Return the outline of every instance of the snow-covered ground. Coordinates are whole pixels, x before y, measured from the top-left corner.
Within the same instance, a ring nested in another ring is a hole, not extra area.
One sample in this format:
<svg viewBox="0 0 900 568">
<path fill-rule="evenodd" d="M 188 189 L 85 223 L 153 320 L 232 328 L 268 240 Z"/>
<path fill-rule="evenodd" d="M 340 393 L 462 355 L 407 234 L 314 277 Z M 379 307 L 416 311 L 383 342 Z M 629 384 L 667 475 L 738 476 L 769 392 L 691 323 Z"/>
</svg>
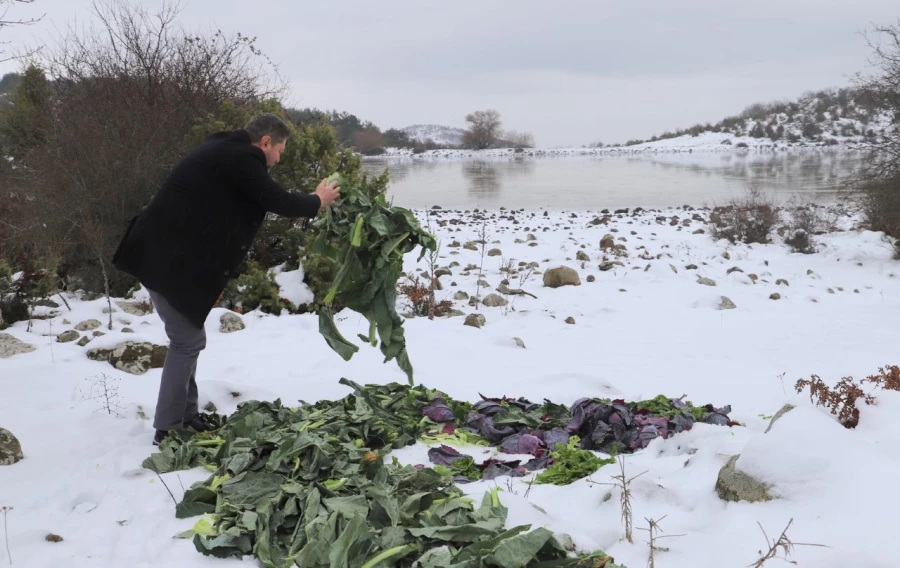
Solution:
<svg viewBox="0 0 900 568">
<path fill-rule="evenodd" d="M 487 322 L 481 329 L 463 325 L 463 317 L 406 320 L 406 334 L 417 381 L 461 399 L 503 395 L 568 403 L 585 396 L 648 399 L 660 394 L 734 408 L 730 417 L 746 425 L 732 428 L 699 424 L 690 432 L 653 441 L 647 449 L 626 458 L 628 476 L 647 472 L 632 483 L 635 529 L 659 518 L 665 535 L 684 535 L 658 541 L 657 568 L 710 568 L 751 565 L 766 546 L 760 524 L 772 540 L 793 520 L 788 536 L 793 542 L 823 544 L 830 548 L 797 546 L 792 557 L 802 568 L 897 567 L 893 515 L 900 505 L 895 479 L 900 468 L 900 392 L 876 392 L 877 405 L 862 407 L 859 428 L 848 430 L 792 386 L 815 372 L 830 384 L 847 375 L 861 378 L 897 361 L 900 267 L 882 234 L 853 230 L 854 219 L 841 217 L 841 230 L 820 236 L 816 255 L 793 254 L 783 245 L 733 245 L 693 232 L 706 226 L 707 211 L 671 210 L 616 216 L 607 225 L 590 223 L 600 212 L 490 211 L 484 224 L 471 213 L 438 210 L 427 216 L 441 243 L 439 267 L 457 263 L 441 281 L 440 299 L 451 299 L 458 290 L 474 295 L 480 271 L 492 291 L 501 283 L 503 262 L 538 262 L 540 271 L 563 265 L 578 270 L 582 285 L 546 289 L 539 274 L 524 282 L 510 277 L 510 288 L 522 287 L 538 297 L 510 296 L 508 307 L 479 307 Z M 140 464 L 152 451 L 152 418 L 161 370 L 135 376 L 86 358 L 86 350 L 130 340 L 166 341 L 157 314 L 135 317 L 120 310 L 113 314 L 114 329 L 83 347 L 54 341 L 56 335 L 91 317 L 106 322 L 106 300 L 71 301 L 51 319 L 37 320 L 29 333 L 23 321 L 5 331 L 38 349 L 0 360 L 0 424 L 19 438 L 26 458 L 13 466 L 0 466 L 0 505 L 13 507 L 6 518 L 13 566 L 239 566 L 239 561 L 202 557 L 190 541 L 171 538 L 196 521 L 175 519 L 172 497 L 157 477 Z M 218 331 L 223 309 L 215 309 L 207 323 L 208 345 L 197 367 L 202 407 L 211 401 L 221 413 L 231 413 L 241 401 L 335 398 L 349 393 L 338 381 L 343 376 L 362 384 L 406 380 L 395 364 L 383 364 L 379 350 L 365 346 L 347 363 L 325 345 L 312 315 L 274 317 L 255 312 L 240 315 L 247 328 L 230 334 Z M 602 549 L 630 568 L 647 565 L 647 532 L 635 530 L 635 544 L 624 543 L 617 494 L 608 485 L 618 466 L 606 466 L 587 479 L 562 487 L 524 485 L 528 478 L 465 485 L 466 491 L 477 495 L 497 483 L 513 524 L 530 523 L 570 535 L 581 550 Z M 741 469 L 772 485 L 773 502 L 725 503 L 713 490 L 720 468 L 737 453 Z M 98 400 L 83 400 L 101 374 L 117 387 L 118 417 L 103 411 Z M 483 225 L 489 249 L 500 248 L 501 256 L 484 256 L 482 269 L 461 274 L 468 264 L 482 265 L 481 252 L 449 245 L 476 240 Z M 192 470 L 162 476 L 175 497 L 208 473 Z M 350 311 L 338 315 L 345 338 L 366 332 L 365 320 Z M 605 257 L 598 244 L 607 232 L 628 249 L 627 258 Z M 405 463 L 428 463 L 422 444 L 394 452 Z M 787 402 L 798 405 L 765 434 L 770 417 Z M 278 276 L 298 299 L 305 293 L 288 272 Z M 625 266 L 600 272 L 603 260 L 620 260 Z M 732 300 L 736 309 L 718 310 L 722 295 Z M 406 270 L 425 269 L 412 253 Z M 460 311 L 473 312 L 467 301 L 453 302 Z M 46 542 L 49 532 L 65 538 L 61 543 Z M 715 280 L 716 287 L 697 283 L 700 276 Z M 0 565 L 7 563 L 5 546 L 0 549 Z M 575 261 L 581 250 L 591 261 Z"/>
</svg>

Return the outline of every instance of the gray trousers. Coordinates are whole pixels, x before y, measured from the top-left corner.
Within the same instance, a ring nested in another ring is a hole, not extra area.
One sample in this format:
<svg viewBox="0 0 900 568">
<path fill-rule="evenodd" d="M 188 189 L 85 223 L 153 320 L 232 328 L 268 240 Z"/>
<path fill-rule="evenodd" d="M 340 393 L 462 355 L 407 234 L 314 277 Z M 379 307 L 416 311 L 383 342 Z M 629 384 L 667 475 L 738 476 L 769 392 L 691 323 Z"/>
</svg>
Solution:
<svg viewBox="0 0 900 568">
<path fill-rule="evenodd" d="M 154 429 L 166 431 L 182 427 L 182 423 L 188 421 L 198 414 L 198 391 L 196 381 L 196 371 L 199 354 L 206 346 L 206 334 L 204 328 L 196 326 L 176 310 L 159 294 L 148 289 L 149 294 L 164 325 L 169 341 L 169 345 L 163 369 L 154 421 Z"/>
</svg>

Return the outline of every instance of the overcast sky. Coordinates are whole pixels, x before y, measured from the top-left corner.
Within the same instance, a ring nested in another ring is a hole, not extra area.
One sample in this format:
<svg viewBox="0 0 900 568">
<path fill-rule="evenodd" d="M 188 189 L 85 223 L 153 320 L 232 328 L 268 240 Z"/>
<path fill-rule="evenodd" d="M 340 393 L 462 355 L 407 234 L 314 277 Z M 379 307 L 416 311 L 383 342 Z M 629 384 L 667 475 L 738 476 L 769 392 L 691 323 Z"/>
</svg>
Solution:
<svg viewBox="0 0 900 568">
<path fill-rule="evenodd" d="M 476 0 L 355 0 L 181 0 L 180 24 L 198 31 L 217 29 L 258 37 L 257 46 L 275 62 L 292 87 L 291 106 L 346 110 L 385 129 L 425 123 L 464 127 L 464 116 L 472 110 L 492 108 L 500 111 L 504 128 L 533 132 L 539 146 L 578 146 L 596 141 L 621 142 L 736 114 L 751 103 L 793 98 L 806 91 L 847 85 L 852 74 L 865 69 L 870 51 L 860 33 L 877 24 L 898 23 L 898 0 L 755 0 L 751 2 L 724 2 L 720 0 Z M 17 45 L 46 41 L 75 17 L 82 23 L 91 19 L 90 0 L 36 0 L 32 5 L 15 5 L 6 18 L 47 15 L 39 25 L 0 29 L 0 39 Z M 17 69 L 14 63 L 2 63 L 0 73 Z M 144 0 L 144 7 L 158 7 L 161 0 Z"/>
</svg>

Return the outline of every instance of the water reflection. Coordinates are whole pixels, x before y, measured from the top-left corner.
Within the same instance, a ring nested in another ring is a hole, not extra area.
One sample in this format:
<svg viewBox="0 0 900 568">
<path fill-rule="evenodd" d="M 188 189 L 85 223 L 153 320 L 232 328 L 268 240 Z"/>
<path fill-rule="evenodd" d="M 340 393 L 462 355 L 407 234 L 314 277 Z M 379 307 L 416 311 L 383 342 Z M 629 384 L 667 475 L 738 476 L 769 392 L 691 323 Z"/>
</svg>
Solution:
<svg viewBox="0 0 900 568">
<path fill-rule="evenodd" d="M 389 195 L 399 204 L 409 207 L 426 207 L 437 204 L 445 207 L 578 208 L 679 206 L 685 204 L 698 206 L 724 201 L 754 185 L 780 202 L 802 193 L 814 198 L 831 198 L 847 178 L 857 171 L 866 156 L 861 152 L 835 151 L 809 151 L 805 152 L 697 153 L 645 156 L 559 157 L 444 160 L 381 160 L 364 162 L 364 170 L 378 174 L 386 168 L 390 171 Z"/>
<path fill-rule="evenodd" d="M 528 176 L 533 173 L 535 166 L 534 161 L 523 158 L 519 158 L 511 161 L 477 160 L 462 162 L 462 171 L 467 183 L 467 190 L 470 195 L 483 197 L 488 195 L 495 197 L 500 195 L 504 184 L 518 177 Z"/>
</svg>

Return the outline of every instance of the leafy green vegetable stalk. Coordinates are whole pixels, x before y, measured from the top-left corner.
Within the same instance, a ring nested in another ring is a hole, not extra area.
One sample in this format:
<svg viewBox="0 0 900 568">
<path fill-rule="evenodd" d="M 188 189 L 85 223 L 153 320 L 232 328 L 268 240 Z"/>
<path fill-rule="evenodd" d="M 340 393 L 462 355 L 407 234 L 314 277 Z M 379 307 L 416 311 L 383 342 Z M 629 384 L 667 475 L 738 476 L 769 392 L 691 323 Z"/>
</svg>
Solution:
<svg viewBox="0 0 900 568">
<path fill-rule="evenodd" d="M 396 359 L 399 366 L 406 374 L 410 385 L 413 385 L 413 369 L 407 352 L 402 320 L 396 311 L 396 286 L 402 271 L 404 255 L 421 246 L 419 261 L 430 250 L 436 250 L 436 238 L 423 229 L 411 211 L 387 204 L 383 196 L 372 198 L 358 188 L 344 185 L 344 181 L 338 173 L 328 177 L 329 182 L 337 180 L 342 190 L 342 199 L 338 205 L 329 209 L 314 225 L 320 232 L 310 252 L 333 259 L 338 265 L 338 272 L 319 312 L 319 330 L 330 347 L 347 361 L 358 351 L 358 347 L 343 337 L 336 326 L 330 306 L 335 300 L 364 316 L 369 323 L 369 336 L 359 335 L 360 339 L 374 346 L 381 340 L 380 348 L 386 362 Z"/>
<path fill-rule="evenodd" d="M 580 440 L 577 436 L 571 436 L 566 447 L 559 446 L 556 451 L 551 452 L 554 462 L 548 469 L 536 476 L 535 483 L 543 484 L 567 485 L 575 481 L 591 475 L 603 466 L 615 463 L 615 458 L 602 459 L 596 456 L 593 452 L 576 447 Z"/>
</svg>

